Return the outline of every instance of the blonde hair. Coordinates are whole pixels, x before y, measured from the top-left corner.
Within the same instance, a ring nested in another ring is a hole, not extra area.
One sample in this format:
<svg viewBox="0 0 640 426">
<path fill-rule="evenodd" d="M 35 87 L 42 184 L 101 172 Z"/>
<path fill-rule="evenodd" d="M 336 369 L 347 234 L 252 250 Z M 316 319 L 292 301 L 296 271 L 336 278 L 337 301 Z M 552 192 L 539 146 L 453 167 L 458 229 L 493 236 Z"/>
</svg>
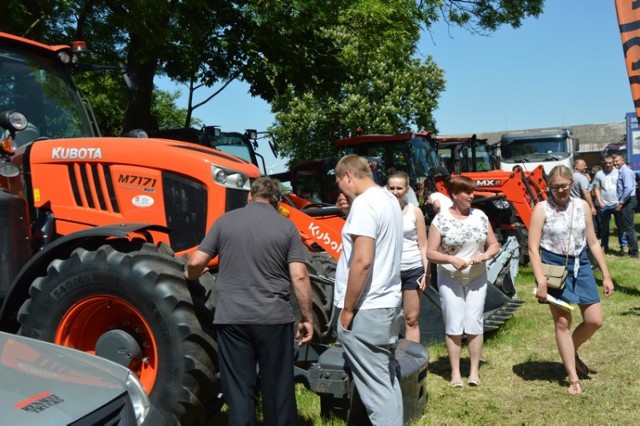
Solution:
<svg viewBox="0 0 640 426">
<path fill-rule="evenodd" d="M 558 165 L 553 167 L 548 176 L 548 182 L 550 183 L 554 181 L 558 177 L 563 177 L 573 182 L 573 172 L 567 167 L 563 165 Z"/>
<path fill-rule="evenodd" d="M 369 162 L 364 158 L 355 154 L 349 154 L 342 157 L 338 162 L 335 168 L 335 173 L 337 177 L 343 177 L 348 170 L 355 178 L 368 178 L 373 179 L 373 177 Z"/>
</svg>

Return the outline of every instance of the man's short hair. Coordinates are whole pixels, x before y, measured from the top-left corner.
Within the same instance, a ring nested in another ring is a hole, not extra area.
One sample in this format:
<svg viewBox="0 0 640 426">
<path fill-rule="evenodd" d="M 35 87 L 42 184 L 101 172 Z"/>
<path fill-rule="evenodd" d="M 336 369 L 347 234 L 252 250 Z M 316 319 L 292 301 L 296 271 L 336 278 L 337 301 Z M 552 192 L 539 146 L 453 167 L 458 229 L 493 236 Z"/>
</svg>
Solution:
<svg viewBox="0 0 640 426">
<path fill-rule="evenodd" d="M 267 200 L 270 204 L 276 207 L 280 200 L 281 194 L 279 185 L 280 183 L 278 180 L 267 177 L 260 177 L 253 182 L 250 189 L 252 198 L 259 198 Z"/>
<path fill-rule="evenodd" d="M 625 163 L 626 159 L 624 155 L 625 154 L 619 153 L 614 153 L 611 155 L 615 158 L 621 158 Z"/>
<path fill-rule="evenodd" d="M 337 177 L 343 177 L 348 170 L 355 178 L 369 178 L 373 179 L 373 177 L 370 166 L 369 161 L 359 155 L 353 154 L 349 154 L 342 157 L 338 162 L 335 168 L 335 173 Z"/>
</svg>

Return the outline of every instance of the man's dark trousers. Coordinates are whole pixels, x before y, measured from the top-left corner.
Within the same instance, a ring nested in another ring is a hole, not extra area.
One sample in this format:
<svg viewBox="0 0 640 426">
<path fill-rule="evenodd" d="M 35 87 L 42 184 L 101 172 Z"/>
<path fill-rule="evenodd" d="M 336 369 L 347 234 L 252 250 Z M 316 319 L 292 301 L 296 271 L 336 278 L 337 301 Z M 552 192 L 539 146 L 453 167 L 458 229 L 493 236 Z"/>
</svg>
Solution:
<svg viewBox="0 0 640 426">
<path fill-rule="evenodd" d="M 634 221 L 635 211 L 637 204 L 637 200 L 635 196 L 631 196 L 628 200 L 622 207 L 620 211 L 620 223 L 622 230 L 626 235 L 629 249 L 629 255 L 638 256 L 638 249 L 637 234 L 635 228 Z"/>
<path fill-rule="evenodd" d="M 220 371 L 224 397 L 229 407 L 229 425 L 256 425 L 257 384 L 259 375 L 260 390 L 262 394 L 264 425 L 297 425 L 297 411 L 293 378 L 293 323 L 272 325 L 238 325 L 216 324 Z M 260 367 L 258 372 L 256 366 Z"/>
</svg>

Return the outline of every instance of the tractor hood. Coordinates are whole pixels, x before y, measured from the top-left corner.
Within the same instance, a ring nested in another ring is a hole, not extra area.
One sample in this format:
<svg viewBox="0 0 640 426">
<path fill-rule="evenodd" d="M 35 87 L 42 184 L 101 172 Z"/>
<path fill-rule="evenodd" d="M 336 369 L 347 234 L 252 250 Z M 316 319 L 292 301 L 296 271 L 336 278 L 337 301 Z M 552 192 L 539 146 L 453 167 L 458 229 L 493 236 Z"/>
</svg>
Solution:
<svg viewBox="0 0 640 426">
<path fill-rule="evenodd" d="M 3 424 L 23 425 L 68 424 L 80 419 L 115 400 L 123 399 L 126 392 L 125 382 L 130 371 L 119 365 L 93 355 L 48 343 L 5 333 L 0 333 L 0 412 Z"/>
</svg>

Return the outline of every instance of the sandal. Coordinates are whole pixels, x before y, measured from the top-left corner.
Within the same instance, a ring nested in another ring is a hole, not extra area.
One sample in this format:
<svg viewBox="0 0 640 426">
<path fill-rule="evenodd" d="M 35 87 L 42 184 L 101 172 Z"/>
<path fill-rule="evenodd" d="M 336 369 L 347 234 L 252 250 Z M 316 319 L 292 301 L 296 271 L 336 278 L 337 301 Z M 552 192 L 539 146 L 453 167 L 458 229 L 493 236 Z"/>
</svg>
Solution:
<svg viewBox="0 0 640 426">
<path fill-rule="evenodd" d="M 477 387 L 481 385 L 481 383 L 480 379 L 468 379 L 468 385 L 473 387 Z"/>
<path fill-rule="evenodd" d="M 578 380 L 571 382 L 570 383 L 567 392 L 571 395 L 577 396 L 582 394 L 582 390 L 580 382 Z"/>
<path fill-rule="evenodd" d="M 463 383 L 462 380 L 458 380 L 456 381 L 452 381 L 450 384 L 451 387 L 454 388 L 461 388 L 463 387 Z"/>
<path fill-rule="evenodd" d="M 590 370 L 586 364 L 581 360 L 576 351 L 575 358 L 575 365 L 576 371 L 580 378 L 584 378 L 588 377 L 591 371 Z"/>
</svg>

